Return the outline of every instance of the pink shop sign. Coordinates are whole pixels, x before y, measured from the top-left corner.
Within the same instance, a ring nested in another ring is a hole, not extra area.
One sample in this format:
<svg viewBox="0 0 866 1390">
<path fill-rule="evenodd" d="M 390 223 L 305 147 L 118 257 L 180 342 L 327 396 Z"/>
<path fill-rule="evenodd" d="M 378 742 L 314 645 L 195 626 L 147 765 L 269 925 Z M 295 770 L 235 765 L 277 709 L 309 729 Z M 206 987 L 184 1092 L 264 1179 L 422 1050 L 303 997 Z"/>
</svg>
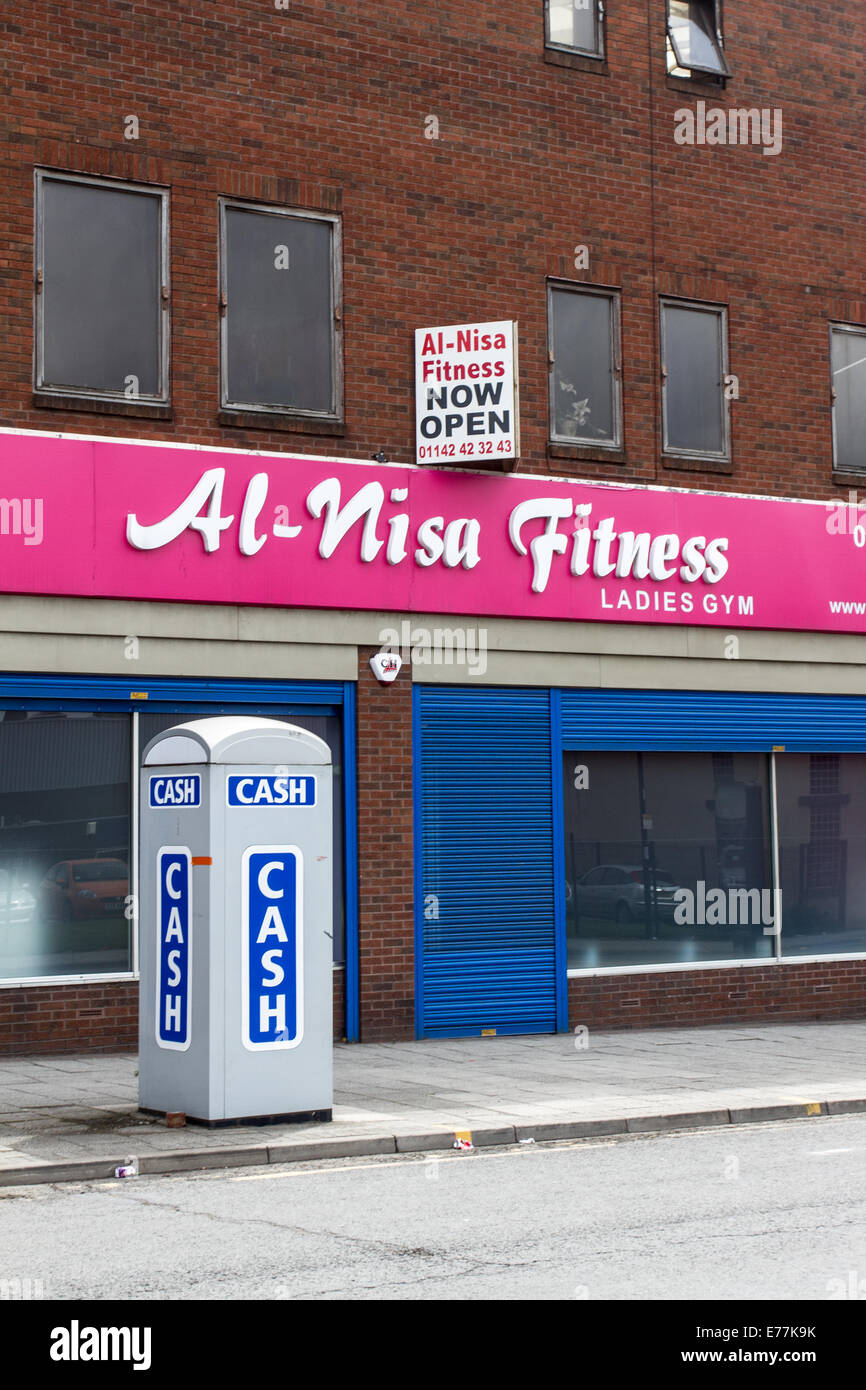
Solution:
<svg viewBox="0 0 866 1390">
<path fill-rule="evenodd" d="M 826 504 L 514 475 L 493 475 L 160 444 L 0 430 L 0 589 L 7 592 L 528 618 L 866 632 L 866 513 L 853 502 Z"/>
</svg>

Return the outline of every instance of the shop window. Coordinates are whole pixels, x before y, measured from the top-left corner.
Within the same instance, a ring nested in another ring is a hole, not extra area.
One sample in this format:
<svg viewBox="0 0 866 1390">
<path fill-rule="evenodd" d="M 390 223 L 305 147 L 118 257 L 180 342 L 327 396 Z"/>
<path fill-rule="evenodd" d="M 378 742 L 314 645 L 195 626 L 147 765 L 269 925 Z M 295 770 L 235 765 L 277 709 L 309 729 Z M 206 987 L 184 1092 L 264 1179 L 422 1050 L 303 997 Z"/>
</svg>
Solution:
<svg viewBox="0 0 866 1390">
<path fill-rule="evenodd" d="M 166 191 L 38 171 L 36 186 L 36 389 L 42 392 L 128 402 L 159 403 L 168 400 L 168 355 L 169 333 L 167 245 L 168 200 Z"/>
<path fill-rule="evenodd" d="M 545 8 L 546 22 L 546 42 L 548 46 L 600 58 L 604 56 L 604 6 L 601 0 L 546 0 Z"/>
<path fill-rule="evenodd" d="M 132 714 L 0 710 L 0 980 L 127 973 L 134 968 L 133 886 L 130 873 L 131 809 Z M 321 736 L 332 750 L 334 781 L 334 961 L 345 958 L 345 914 L 342 736 L 340 717 L 291 714 L 284 718 Z M 156 734 L 178 723 L 213 714 L 214 710 L 138 714 L 138 751 Z M 266 711 L 281 719 L 279 711 Z"/>
<path fill-rule="evenodd" d="M 721 0 L 668 0 L 667 19 L 667 64 L 669 74 L 688 78 L 695 74 L 721 80 L 731 74 L 725 58 L 721 19 Z"/>
<path fill-rule="evenodd" d="M 831 389 L 833 436 L 833 467 L 840 471 L 866 472 L 866 329 L 837 324 L 830 326 Z"/>
<path fill-rule="evenodd" d="M 548 315 L 550 382 L 550 437 L 553 442 L 568 442 L 605 448 L 619 448 L 621 444 L 621 407 L 619 351 L 619 294 L 571 285 L 550 283 L 548 287 Z"/>
<path fill-rule="evenodd" d="M 727 371 L 727 337 L 726 314 L 723 308 L 663 299 L 661 303 L 661 325 L 663 448 L 665 453 L 695 459 L 726 460 L 730 458 L 728 402 L 725 397 L 725 378 Z"/>
<path fill-rule="evenodd" d="M 126 714 L 0 711 L 0 977 L 8 979 L 127 972 L 132 968 L 129 885 L 131 720 Z"/>
<path fill-rule="evenodd" d="M 568 967 L 572 969 L 745 959 L 775 956 L 775 919 L 769 829 L 768 760 L 764 755 L 735 753 L 718 761 L 712 753 L 574 752 L 565 753 L 565 888 Z"/>
<path fill-rule="evenodd" d="M 342 411 L 341 328 L 339 221 L 333 216 L 243 205 L 221 200 L 221 310 L 222 404 L 225 408 L 269 412 L 282 412 L 338 420 Z"/>
<path fill-rule="evenodd" d="M 866 754 L 785 754 L 776 756 L 776 778 L 779 813 L 779 856 L 782 897 L 782 954 L 792 956 L 866 952 Z"/>
</svg>

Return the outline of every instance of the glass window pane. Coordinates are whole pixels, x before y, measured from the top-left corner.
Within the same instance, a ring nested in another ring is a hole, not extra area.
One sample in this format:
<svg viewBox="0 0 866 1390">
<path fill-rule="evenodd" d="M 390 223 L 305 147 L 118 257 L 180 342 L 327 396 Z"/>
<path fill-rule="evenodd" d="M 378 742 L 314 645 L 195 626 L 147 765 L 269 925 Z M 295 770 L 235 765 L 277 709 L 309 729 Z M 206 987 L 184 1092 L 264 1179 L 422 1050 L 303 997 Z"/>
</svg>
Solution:
<svg viewBox="0 0 866 1390">
<path fill-rule="evenodd" d="M 714 32 L 714 6 L 710 0 L 669 0 L 669 15 L 670 33 L 676 52 L 679 65 L 687 69 L 698 68 L 712 72 L 725 73 Z"/>
<path fill-rule="evenodd" d="M 565 754 L 566 924 L 569 968 L 741 959 L 773 956 L 775 944 L 769 836 L 766 756 L 757 754 L 574 752 Z"/>
<path fill-rule="evenodd" d="M 11 979 L 39 976 L 117 972 L 131 969 L 131 925 L 125 917 L 125 900 L 129 892 L 129 783 L 131 723 L 129 715 L 8 711 L 0 711 L 0 977 Z"/>
<path fill-rule="evenodd" d="M 723 368 L 720 337 L 721 315 L 714 311 L 668 305 L 663 306 L 663 346 L 665 373 L 665 448 L 723 455 L 725 449 L 723 402 Z"/>
<path fill-rule="evenodd" d="M 226 386 L 228 402 L 327 413 L 335 409 L 332 355 L 333 315 L 331 256 L 332 225 L 325 221 L 227 208 L 225 213 L 227 314 L 226 319 Z"/>
<path fill-rule="evenodd" d="M 324 740 L 330 746 L 333 762 L 333 902 L 334 920 L 333 937 L 334 961 L 339 963 L 345 960 L 345 905 L 344 872 L 342 728 L 339 716 L 317 716 L 305 714 L 285 713 L 269 708 L 255 711 L 263 717 L 280 719 L 308 730 Z M 222 707 L 203 712 L 193 709 L 171 713 L 139 714 L 139 747 L 142 752 L 149 741 L 159 733 L 178 724 L 215 714 L 236 713 L 250 714 L 249 707 Z"/>
<path fill-rule="evenodd" d="M 866 335 L 831 329 L 831 358 L 832 384 L 836 394 L 834 406 L 835 454 L 834 466 L 838 469 L 850 469 L 862 472 L 866 467 Z"/>
<path fill-rule="evenodd" d="M 548 7 L 549 19 L 549 41 L 554 44 L 570 47 L 593 53 L 597 51 L 598 46 L 597 23 L 597 0 L 566 0 L 565 4 L 557 0 L 550 0 Z"/>
<path fill-rule="evenodd" d="M 812 955 L 866 951 L 866 754 L 785 754 L 776 756 L 782 902 L 782 946 L 784 955 Z"/>
<path fill-rule="evenodd" d="M 569 291 L 554 291 L 551 297 L 553 324 L 553 436 L 594 441 L 615 442 L 617 432 L 615 414 L 615 384 L 613 370 L 613 324 L 614 302 L 610 296 Z"/>
<path fill-rule="evenodd" d="M 129 376 L 136 377 L 140 396 L 158 397 L 161 323 L 160 244 L 161 199 L 151 195 L 48 178 L 42 183 L 42 385 L 124 393 Z"/>
</svg>

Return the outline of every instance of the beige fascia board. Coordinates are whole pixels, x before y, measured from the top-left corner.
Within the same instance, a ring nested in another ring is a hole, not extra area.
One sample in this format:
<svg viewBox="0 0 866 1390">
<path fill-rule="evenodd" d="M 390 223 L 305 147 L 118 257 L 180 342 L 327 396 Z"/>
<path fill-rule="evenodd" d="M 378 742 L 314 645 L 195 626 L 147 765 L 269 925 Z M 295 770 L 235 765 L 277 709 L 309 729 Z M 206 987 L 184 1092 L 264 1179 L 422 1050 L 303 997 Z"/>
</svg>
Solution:
<svg viewBox="0 0 866 1390">
<path fill-rule="evenodd" d="M 0 671 L 53 674 L 89 674 L 126 677 L 132 690 L 155 677 L 228 679 L 233 678 L 287 680 L 355 680 L 357 676 L 357 651 L 355 647 L 318 644 L 245 643 L 241 655 L 237 642 L 140 637 L 135 658 L 126 657 L 127 643 L 120 637 L 0 632 Z"/>
</svg>

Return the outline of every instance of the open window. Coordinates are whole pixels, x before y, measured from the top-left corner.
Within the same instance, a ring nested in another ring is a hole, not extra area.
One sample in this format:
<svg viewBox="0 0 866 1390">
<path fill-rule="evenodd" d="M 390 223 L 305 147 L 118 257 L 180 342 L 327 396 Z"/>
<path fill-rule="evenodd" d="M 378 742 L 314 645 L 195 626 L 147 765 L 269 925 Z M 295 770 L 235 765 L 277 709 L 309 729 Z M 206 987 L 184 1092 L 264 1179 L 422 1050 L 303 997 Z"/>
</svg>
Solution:
<svg viewBox="0 0 866 1390">
<path fill-rule="evenodd" d="M 689 77 L 700 74 L 722 81 L 731 74 L 724 53 L 724 42 L 722 30 L 721 0 L 667 0 L 667 53 L 668 71 L 671 76 Z"/>
</svg>

